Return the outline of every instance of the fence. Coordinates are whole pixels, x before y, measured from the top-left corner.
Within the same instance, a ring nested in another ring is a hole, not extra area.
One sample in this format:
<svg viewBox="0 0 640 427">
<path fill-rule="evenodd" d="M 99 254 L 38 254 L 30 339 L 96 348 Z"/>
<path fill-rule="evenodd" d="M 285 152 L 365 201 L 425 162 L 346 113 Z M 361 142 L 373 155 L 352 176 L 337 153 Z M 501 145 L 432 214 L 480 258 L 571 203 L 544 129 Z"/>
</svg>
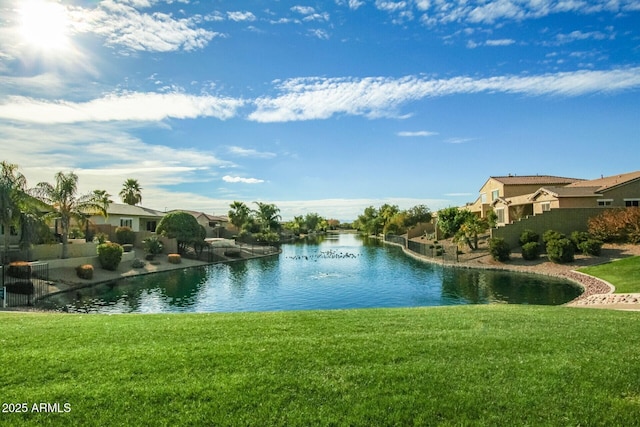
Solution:
<svg viewBox="0 0 640 427">
<path fill-rule="evenodd" d="M 201 252 L 199 253 L 190 248 L 185 255 L 186 257 L 211 263 L 228 261 L 231 259 L 240 259 L 258 256 L 262 256 L 279 253 L 279 249 L 274 246 L 256 244 L 238 243 L 234 245 L 210 245 L 204 246 Z"/>
<path fill-rule="evenodd" d="M 17 263 L 11 264 L 1 267 L 0 278 L 0 289 L 2 289 L 2 303 L 3 307 L 12 307 L 33 305 L 40 298 L 48 293 L 49 279 L 49 267 L 47 263 L 37 262 L 32 263 Z"/>
<path fill-rule="evenodd" d="M 457 245 L 445 245 L 434 243 L 425 243 L 412 240 L 407 240 L 404 236 L 386 235 L 385 237 L 385 241 L 398 244 L 402 246 L 409 251 L 422 256 L 445 262 L 458 262 L 458 249 Z"/>
</svg>

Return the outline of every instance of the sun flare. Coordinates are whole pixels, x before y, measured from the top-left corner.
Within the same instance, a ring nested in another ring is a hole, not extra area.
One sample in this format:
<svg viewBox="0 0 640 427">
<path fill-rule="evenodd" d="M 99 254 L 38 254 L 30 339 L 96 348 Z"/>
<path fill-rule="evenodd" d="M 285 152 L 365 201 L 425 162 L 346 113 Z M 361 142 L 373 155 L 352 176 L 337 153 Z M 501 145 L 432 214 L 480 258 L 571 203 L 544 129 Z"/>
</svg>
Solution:
<svg viewBox="0 0 640 427">
<path fill-rule="evenodd" d="M 27 0 L 22 2 L 19 9 L 20 21 L 20 31 L 24 41 L 33 47 L 48 51 L 55 51 L 67 49 L 69 45 L 69 20 L 67 12 L 64 6 L 58 3 L 42 0 Z"/>
</svg>

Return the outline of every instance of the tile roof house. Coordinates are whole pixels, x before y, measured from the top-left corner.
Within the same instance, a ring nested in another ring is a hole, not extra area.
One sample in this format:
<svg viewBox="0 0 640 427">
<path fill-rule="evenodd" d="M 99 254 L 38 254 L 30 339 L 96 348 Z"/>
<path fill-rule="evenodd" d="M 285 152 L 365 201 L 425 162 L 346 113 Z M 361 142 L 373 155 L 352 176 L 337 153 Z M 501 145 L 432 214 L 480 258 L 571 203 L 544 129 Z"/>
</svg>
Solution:
<svg viewBox="0 0 640 427">
<path fill-rule="evenodd" d="M 206 237 L 210 238 L 215 237 L 220 237 L 224 234 L 224 230 L 229 223 L 228 217 L 212 215 L 199 211 L 183 210 L 181 211 L 189 213 L 194 216 L 200 225 L 204 226 L 207 234 Z"/>
<path fill-rule="evenodd" d="M 105 224 L 109 224 L 116 227 L 125 226 L 130 227 L 134 232 L 143 231 L 155 232 L 157 226 L 160 220 L 166 213 L 145 207 L 125 204 L 111 203 L 108 209 L 108 216 L 104 217 L 96 215 L 90 217 L 90 221 L 98 225 Z"/>
<path fill-rule="evenodd" d="M 529 196 L 543 186 L 564 186 L 582 181 L 580 179 L 545 175 L 510 175 L 506 176 L 491 176 L 480 189 L 480 194 L 477 200 L 466 208 L 482 217 L 486 217 L 489 211 L 494 210 L 498 216 L 498 223 L 507 223 L 513 220 L 533 213 L 533 203 L 529 200 Z"/>
</svg>

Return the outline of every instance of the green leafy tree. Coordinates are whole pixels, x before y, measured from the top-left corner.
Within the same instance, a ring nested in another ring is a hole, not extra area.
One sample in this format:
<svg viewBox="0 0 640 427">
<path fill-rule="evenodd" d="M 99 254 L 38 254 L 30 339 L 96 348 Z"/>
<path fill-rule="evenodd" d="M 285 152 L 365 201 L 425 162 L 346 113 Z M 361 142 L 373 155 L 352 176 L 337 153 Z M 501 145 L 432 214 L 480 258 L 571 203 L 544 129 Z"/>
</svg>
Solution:
<svg viewBox="0 0 640 427">
<path fill-rule="evenodd" d="M 186 212 L 180 211 L 176 211 L 163 216 L 158 225 L 156 231 L 158 234 L 169 238 L 175 238 L 178 245 L 178 253 L 183 254 L 188 246 L 201 238 L 204 239 L 202 235 L 202 228 L 194 216 Z"/>
<path fill-rule="evenodd" d="M 65 174 L 59 171 L 55 176 L 55 185 L 44 182 L 39 183 L 35 190 L 35 194 L 49 207 L 50 212 L 44 216 L 47 220 L 60 220 L 62 243 L 62 258 L 68 258 L 68 240 L 71 223 L 74 220 L 79 223 L 83 223 L 87 220 L 87 216 L 95 214 L 106 216 L 107 214 L 108 204 L 104 197 L 98 197 L 101 192 L 93 192 L 83 195 L 77 195 L 78 177 L 75 173 L 71 172 Z"/>
<path fill-rule="evenodd" d="M 383 231 L 385 230 L 387 225 L 392 219 L 396 215 L 401 211 L 397 205 L 383 204 L 378 211 L 378 216 L 381 220 L 381 227 Z"/>
<path fill-rule="evenodd" d="M 326 224 L 326 220 L 317 213 L 307 213 L 304 218 L 304 222 L 306 229 L 310 232 L 315 232 L 323 230 L 323 224 Z"/>
<path fill-rule="evenodd" d="M 432 219 L 432 214 L 427 206 L 423 205 L 417 205 L 406 211 L 405 220 L 405 227 L 413 227 L 420 223 L 429 223 Z"/>
<path fill-rule="evenodd" d="M 365 208 L 363 214 L 359 215 L 357 220 L 353 223 L 355 227 L 362 232 L 372 235 L 376 235 L 383 231 L 383 225 L 382 220 L 379 215 L 379 211 L 372 206 L 368 206 L 370 207 Z"/>
<path fill-rule="evenodd" d="M 406 211 L 402 211 L 395 214 L 385 225 L 384 230 L 383 229 L 384 234 L 391 234 L 400 235 L 405 233 L 407 229 L 407 215 Z"/>
<path fill-rule="evenodd" d="M 141 193 L 142 189 L 139 183 L 136 179 L 129 178 L 125 181 L 121 190 L 119 194 L 123 202 L 129 205 L 135 205 L 141 203 L 142 199 Z"/>
<path fill-rule="evenodd" d="M 467 218 L 467 214 L 465 213 L 470 211 L 460 209 L 456 207 L 448 207 L 437 212 L 437 227 L 444 233 L 444 237 L 447 238 L 456 235 Z"/>
</svg>

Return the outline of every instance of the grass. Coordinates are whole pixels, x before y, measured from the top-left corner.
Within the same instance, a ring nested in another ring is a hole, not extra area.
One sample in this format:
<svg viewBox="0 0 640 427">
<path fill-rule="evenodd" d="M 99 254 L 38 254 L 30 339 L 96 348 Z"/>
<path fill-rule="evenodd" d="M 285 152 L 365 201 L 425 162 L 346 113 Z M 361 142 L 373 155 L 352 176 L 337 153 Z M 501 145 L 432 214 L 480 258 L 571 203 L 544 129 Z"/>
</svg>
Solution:
<svg viewBox="0 0 640 427">
<path fill-rule="evenodd" d="M 603 279 L 615 286 L 615 293 L 640 293 L 640 255 L 634 257 L 626 258 L 608 263 L 595 266 L 581 268 L 578 271 Z"/>
<path fill-rule="evenodd" d="M 55 403 L 71 405 L 70 413 L 1 413 L 0 424 L 8 425 L 436 425 L 637 425 L 640 413 L 640 353 L 635 343 L 640 342 L 640 319 L 640 313 L 551 307 L 493 305 L 430 308 L 180 315 L 85 315 L 0 313 L 0 389 L 3 403 Z"/>
</svg>

